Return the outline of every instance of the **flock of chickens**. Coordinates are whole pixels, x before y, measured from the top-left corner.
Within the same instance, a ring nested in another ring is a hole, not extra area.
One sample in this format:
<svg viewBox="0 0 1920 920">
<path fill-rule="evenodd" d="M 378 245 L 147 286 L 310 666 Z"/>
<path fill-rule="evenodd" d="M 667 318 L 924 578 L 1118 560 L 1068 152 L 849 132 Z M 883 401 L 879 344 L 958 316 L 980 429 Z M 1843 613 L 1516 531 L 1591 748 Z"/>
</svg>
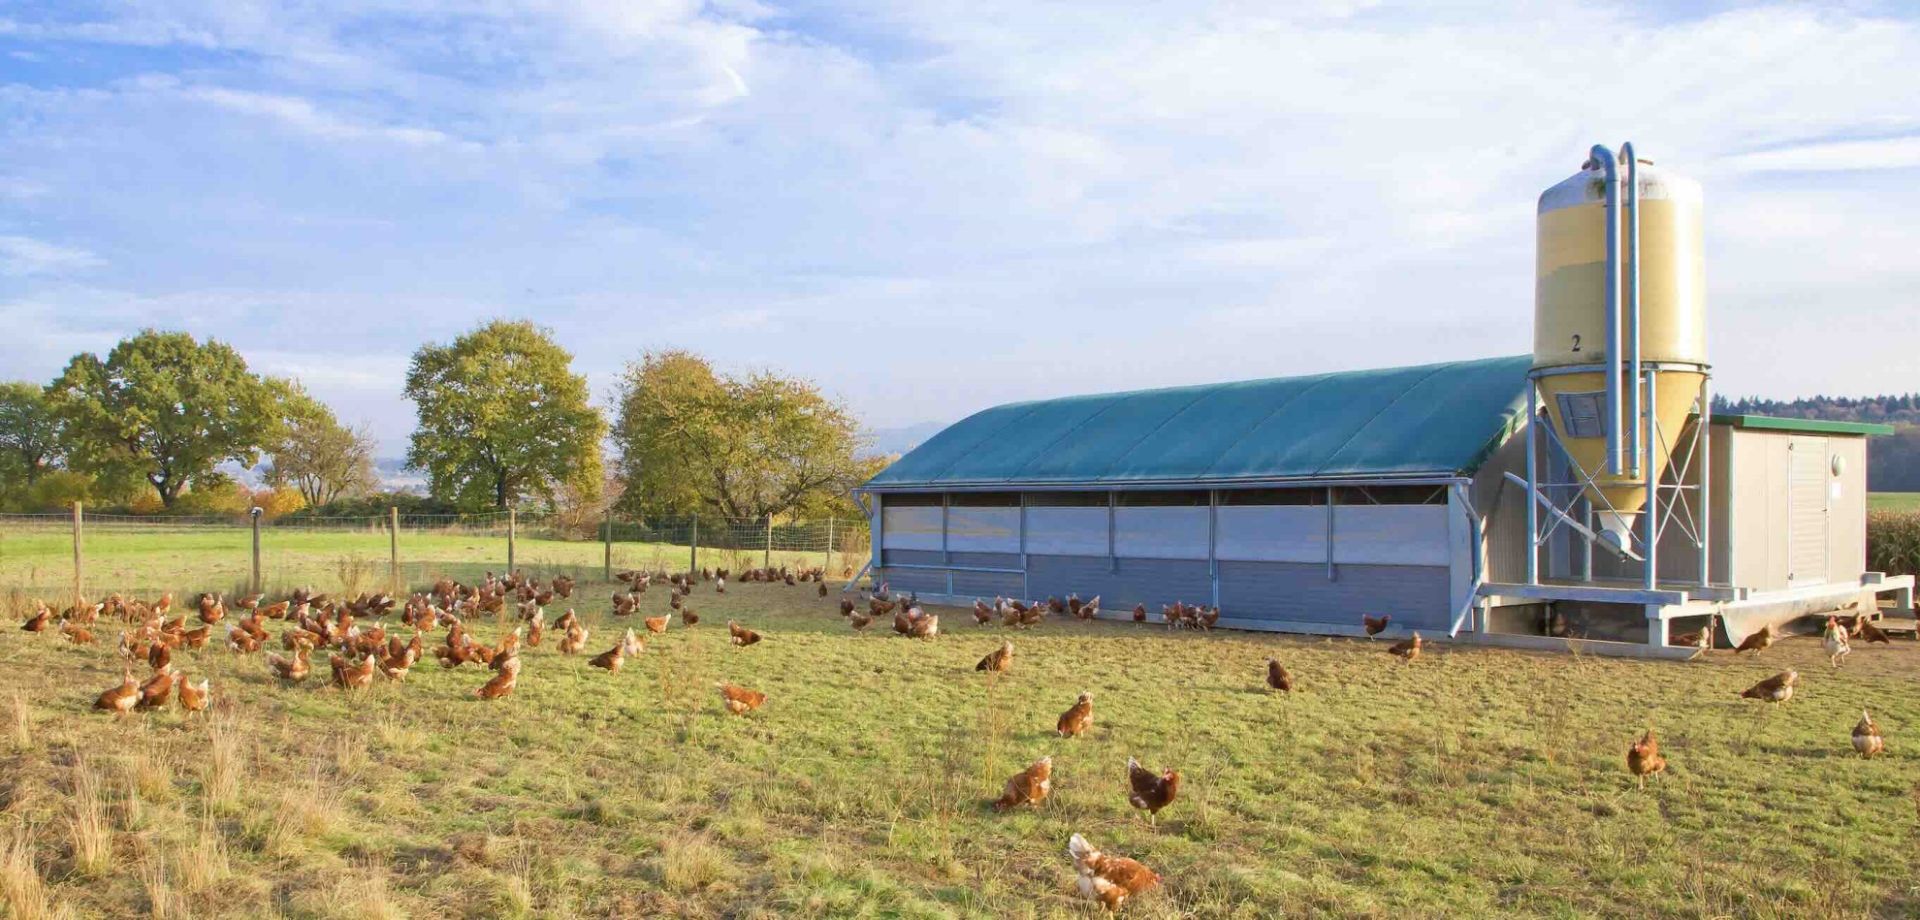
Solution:
<svg viewBox="0 0 1920 920">
<path fill-rule="evenodd" d="M 174 698 L 186 714 L 206 712 L 214 697 L 208 677 L 195 683 L 172 663 L 176 649 L 204 649 L 220 627 L 231 654 L 257 654 L 274 639 L 266 625 L 279 620 L 282 651 L 265 653 L 270 678 L 292 685 L 310 678 L 314 653 L 327 649 L 331 685 L 349 691 L 367 688 L 378 678 L 399 683 L 426 656 L 428 635 L 445 630 L 430 652 L 444 669 L 473 664 L 492 673 L 474 694 L 495 701 L 513 694 L 522 665 L 521 648 L 540 647 L 549 628 L 558 634 L 557 649 L 566 656 L 584 653 L 592 633 L 572 609 L 548 626 L 546 606 L 572 597 L 576 582 L 564 574 L 544 583 L 516 572 L 500 578 L 490 571 L 479 585 L 467 586 L 447 578 L 401 602 L 387 593 L 343 599 L 304 589 L 270 605 L 258 594 L 228 603 L 222 594 L 201 594 L 193 604 L 199 625 L 188 629 L 186 614 L 174 618 L 171 593 L 152 603 L 112 596 L 98 603 L 81 602 L 59 614 L 40 601 L 21 628 L 34 634 L 54 629 L 70 644 L 94 644 L 92 628 L 104 618 L 124 624 L 117 647 L 124 661 L 122 682 L 99 693 L 93 708 L 119 714 L 162 709 Z M 612 617 L 640 614 L 641 597 L 655 584 L 667 588 L 670 610 L 641 620 L 648 635 L 665 634 L 676 611 L 685 627 L 700 621 L 689 600 L 696 584 L 710 582 L 723 595 L 732 571 L 705 569 L 694 573 L 622 572 L 611 598 Z M 1080 894 L 1114 911 L 1127 899 L 1158 884 L 1159 876 L 1135 860 L 1102 852 L 1077 833 L 1068 843 Z M 939 634 L 939 616 L 925 612 L 914 595 L 895 597 L 884 584 L 864 596 L 864 611 L 851 597 L 840 600 L 840 613 L 857 633 L 891 613 L 896 634 L 929 641 Z M 1072 596 L 1032 604 L 1004 598 L 974 602 L 975 622 L 1025 629 L 1055 614 L 1097 620 L 1101 601 Z M 1180 794 L 1179 770 L 1154 772 L 1129 758 L 1127 800 L 1153 822 Z M 1008 779 L 992 807 L 998 811 L 1040 805 L 1052 792 L 1052 757 L 1047 755 Z M 1888 643 L 1887 635 L 1864 616 L 1828 617 L 1822 643 L 1836 669 L 1851 650 L 1851 638 Z M 1651 728 L 1629 747 L 1625 764 L 1640 786 L 1667 767 Z M 822 569 L 768 569 L 743 570 L 738 581 L 797 585 L 813 582 L 821 599 L 830 595 Z M 1175 603 L 1162 608 L 1166 628 L 1211 630 L 1221 617 L 1218 608 Z M 473 640 L 465 626 L 466 618 L 505 614 L 510 603 L 517 621 L 512 631 L 491 647 Z M 1787 669 L 1742 692 L 1743 698 L 1783 704 L 1793 696 L 1799 673 Z M 614 674 L 645 645 L 629 627 L 610 648 L 592 657 L 588 664 Z M 1084 691 L 1055 723 L 1060 738 L 1077 738 L 1093 724 L 1093 694 Z M 766 704 L 766 693 L 722 682 L 715 685 L 725 712 L 742 716 Z M 1861 757 L 1883 752 L 1885 739 L 1869 713 L 1864 712 L 1850 739 Z M 1003 674 L 1013 667 L 1014 645 L 1009 639 L 978 662 L 975 671 Z M 1266 658 L 1265 684 L 1273 691 L 1291 693 L 1296 679 L 1275 656 Z M 1406 664 L 1420 657 L 1423 639 L 1416 633 L 1388 649 Z M 1747 638 L 1734 653 L 1765 651 L 1777 638 L 1771 626 Z M 746 648 L 762 641 L 760 633 L 730 620 L 729 643 Z M 1390 617 L 1362 617 L 1369 640 L 1388 628 Z M 383 624 L 398 608 L 398 623 L 413 633 L 405 642 Z M 1142 604 L 1131 611 L 1134 622 L 1148 620 Z M 136 664 L 150 671 L 144 681 L 135 677 Z"/>
</svg>

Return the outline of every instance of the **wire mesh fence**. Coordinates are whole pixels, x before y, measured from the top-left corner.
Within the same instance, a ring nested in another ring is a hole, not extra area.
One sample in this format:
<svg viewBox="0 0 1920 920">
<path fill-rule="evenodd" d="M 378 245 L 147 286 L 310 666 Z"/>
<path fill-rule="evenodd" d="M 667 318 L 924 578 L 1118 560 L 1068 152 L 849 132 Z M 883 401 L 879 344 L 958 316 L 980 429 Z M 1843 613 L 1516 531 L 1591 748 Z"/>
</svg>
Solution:
<svg viewBox="0 0 1920 920">
<path fill-rule="evenodd" d="M 656 519 L 500 512 L 462 515 L 390 515 L 359 517 L 288 517 L 256 522 L 248 516 L 186 517 L 97 514 L 0 514 L 0 588 L 49 598 L 172 591 L 279 592 L 302 586 L 348 591 L 419 588 L 445 576 L 472 583 L 487 573 L 517 569 L 543 579 L 564 573 L 583 583 L 601 582 L 627 570 L 676 571 L 701 568 L 821 568 L 832 578 L 849 579 L 865 567 L 869 557 L 868 527 L 865 519 L 743 520 L 703 517 Z"/>
</svg>

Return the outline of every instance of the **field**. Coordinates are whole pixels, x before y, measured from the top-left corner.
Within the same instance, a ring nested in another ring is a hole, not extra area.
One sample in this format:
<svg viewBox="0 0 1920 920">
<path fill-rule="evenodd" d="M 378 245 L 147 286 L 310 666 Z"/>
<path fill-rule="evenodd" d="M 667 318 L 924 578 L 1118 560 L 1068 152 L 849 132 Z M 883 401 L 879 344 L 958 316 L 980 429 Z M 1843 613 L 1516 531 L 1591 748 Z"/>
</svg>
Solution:
<svg viewBox="0 0 1920 920">
<path fill-rule="evenodd" d="M 55 634 L 0 630 L 0 890 L 14 917 L 902 917 L 1058 918 L 1098 915 L 1075 898 L 1065 841 L 1074 831 L 1159 871 L 1163 888 L 1124 908 L 1130 917 L 1913 917 L 1920 906 L 1913 883 L 1916 794 L 1908 727 L 1920 723 L 1911 677 L 1920 645 L 1862 648 L 1834 672 L 1812 638 L 1787 640 L 1762 655 L 1673 664 L 1432 645 L 1422 659 L 1401 667 L 1376 643 L 1055 621 L 1015 633 L 946 609 L 935 641 L 850 633 L 834 606 L 807 588 L 736 584 L 722 597 L 705 585 L 692 598 L 704 621 L 656 638 L 617 676 L 544 646 L 526 650 L 518 692 L 501 702 L 475 699 L 483 672 L 422 664 L 406 682 L 355 694 L 270 681 L 260 656 L 183 653 L 189 675 L 210 675 L 221 712 L 203 721 L 169 711 L 120 719 L 87 711 L 93 697 L 121 676 L 110 625 L 99 646 L 69 647 Z M 239 571 L 214 566 L 184 543 L 89 565 L 142 590 L 231 587 Z M 1153 828 L 1124 801 L 1127 757 L 1183 771 L 1183 794 Z M 1038 810 L 999 814 L 986 807 L 1008 775 L 1051 752 L 1055 795 Z M 24 572 L 57 601 L 57 565 L 9 537 L 4 566 L 15 623 L 25 612 Z M 1652 723 L 1673 766 L 1641 792 L 1621 766 L 1628 742 Z M 322 543 L 308 559 L 282 556 L 270 581 L 336 587 L 339 547 Z M 1736 691 L 1787 666 L 1802 671 L 1801 694 L 1779 708 L 1737 700 Z M 632 620 L 614 621 L 598 582 L 575 596 L 599 652 Z M 1846 739 L 1865 704 L 1889 736 L 1888 756 L 1857 760 Z M 1053 722 L 1083 689 L 1095 693 L 1095 727 L 1072 742 L 1053 736 Z M 721 712 L 712 684 L 720 679 L 767 691 L 769 704 L 744 718 Z M 1261 691 L 1266 655 L 1279 655 L 1303 686 L 1285 699 Z M 1009 635 L 1017 648 L 1011 672 L 988 678 L 972 664 Z M 727 645 L 730 617 L 768 635 L 748 650 Z M 449 543 L 444 570 L 470 573 L 499 565 L 463 562 Z M 667 606 L 658 588 L 642 598 L 647 614 Z M 474 630 L 490 642 L 505 626 L 488 620 Z"/>
<path fill-rule="evenodd" d="M 1920 511 L 1920 492 L 1869 492 L 1868 501 L 1869 511 Z"/>
</svg>

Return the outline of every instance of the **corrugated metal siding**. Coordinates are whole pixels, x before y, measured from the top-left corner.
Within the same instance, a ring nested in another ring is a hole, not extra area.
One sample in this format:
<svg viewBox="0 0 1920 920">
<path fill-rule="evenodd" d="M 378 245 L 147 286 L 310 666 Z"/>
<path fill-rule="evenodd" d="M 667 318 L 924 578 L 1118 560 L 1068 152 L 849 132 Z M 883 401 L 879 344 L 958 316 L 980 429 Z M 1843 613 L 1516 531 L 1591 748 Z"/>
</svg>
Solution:
<svg viewBox="0 0 1920 920">
<path fill-rule="evenodd" d="M 943 564 L 943 554 L 936 551 L 889 549 L 883 552 L 883 564 L 936 565 Z"/>
<path fill-rule="evenodd" d="M 1486 544 L 1484 565 L 1485 579 L 1492 582 L 1513 583 L 1524 582 L 1528 544 L 1525 512 L 1526 496 L 1523 488 L 1512 485 L 1502 474 L 1509 471 L 1524 476 L 1525 435 L 1511 438 L 1475 475 L 1471 495 L 1475 508 L 1484 518 L 1482 530 Z"/>
<path fill-rule="evenodd" d="M 957 597 L 977 597 L 985 599 L 996 597 L 1018 598 L 1022 592 L 1022 577 L 1017 574 L 955 572 L 953 576 L 953 589 Z"/>
<path fill-rule="evenodd" d="M 947 572 L 927 570 L 888 569 L 883 572 L 883 580 L 889 584 L 890 590 L 896 593 L 935 594 L 946 594 L 948 587 Z"/>
<path fill-rule="evenodd" d="M 1290 563 L 1221 562 L 1220 598 L 1223 615 L 1234 618 L 1306 624 L 1356 625 L 1361 615 L 1391 614 L 1397 627 L 1442 631 L 1451 629 L 1454 612 L 1450 610 L 1448 567 L 1340 565 L 1337 580 L 1328 581 L 1325 566 Z"/>
<path fill-rule="evenodd" d="M 1120 507 L 1115 510 L 1115 540 L 1116 554 L 1124 557 L 1196 560 L 1207 559 L 1210 527 L 1208 507 Z"/>
<path fill-rule="evenodd" d="M 1028 590 L 1034 598 L 1063 597 L 1075 592 L 1084 598 L 1101 596 L 1103 608 L 1110 611 L 1127 609 L 1144 602 L 1156 613 L 1159 605 L 1182 600 L 1188 603 L 1210 603 L 1212 596 L 1211 578 L 1205 561 L 1117 559 L 1117 571 L 1111 571 L 1106 557 L 1030 555 L 1028 563 Z"/>
<path fill-rule="evenodd" d="M 1217 509 L 1218 527 L 1216 552 L 1218 558 L 1248 561 L 1325 562 L 1326 557 L 1326 508 L 1322 506 L 1223 506 Z"/>
<path fill-rule="evenodd" d="M 941 550 L 942 516 L 942 507 L 882 507 L 884 549 L 925 550 Z"/>
<path fill-rule="evenodd" d="M 1019 553 L 1020 508 L 1016 507 L 995 508 L 956 506 L 948 509 L 948 550 L 990 553 Z"/>
<path fill-rule="evenodd" d="M 1012 553 L 952 552 L 951 563 L 956 566 L 1003 568 L 1019 568 L 1020 558 L 1018 553 Z"/>
<path fill-rule="evenodd" d="M 1343 564 L 1364 564 L 1444 566 L 1450 562 L 1447 522 L 1447 507 L 1443 505 L 1354 505 L 1334 507 L 1334 561 Z"/>
<path fill-rule="evenodd" d="M 1027 552 L 1063 555 L 1106 555 L 1108 548 L 1108 509 L 1104 507 L 1030 507 L 1026 509 Z"/>
</svg>

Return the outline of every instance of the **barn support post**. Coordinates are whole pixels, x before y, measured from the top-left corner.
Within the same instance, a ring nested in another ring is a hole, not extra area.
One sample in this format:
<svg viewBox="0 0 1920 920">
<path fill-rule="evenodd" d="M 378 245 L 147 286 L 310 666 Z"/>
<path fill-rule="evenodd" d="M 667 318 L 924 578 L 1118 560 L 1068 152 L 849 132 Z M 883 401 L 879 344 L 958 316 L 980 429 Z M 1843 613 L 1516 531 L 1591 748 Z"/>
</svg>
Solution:
<svg viewBox="0 0 1920 920">
<path fill-rule="evenodd" d="M 1711 382 L 1709 376 L 1703 374 L 1698 398 L 1700 407 L 1695 437 L 1700 465 L 1698 506 L 1700 514 L 1698 527 L 1699 547 L 1699 586 L 1711 587 L 1711 561 L 1710 544 L 1712 509 L 1711 427 Z"/>
<path fill-rule="evenodd" d="M 951 552 L 949 546 L 951 494 L 943 492 L 942 497 L 941 545 L 942 563 L 948 567 L 945 574 L 947 583 L 946 593 L 950 598 L 953 594 L 953 572 L 951 566 Z"/>
<path fill-rule="evenodd" d="M 1642 432 L 1639 443 L 1640 453 L 1634 463 L 1640 467 L 1645 496 L 1643 540 L 1645 544 L 1644 587 L 1649 590 L 1656 588 L 1658 579 L 1659 503 L 1658 480 L 1652 458 L 1656 436 L 1655 421 L 1657 402 L 1657 373 L 1650 371 L 1645 374 L 1645 391 L 1644 404 L 1647 408 L 1644 417 L 1635 419 Z"/>
<path fill-rule="evenodd" d="M 1527 414 L 1525 452 L 1526 487 L 1527 492 L 1526 517 L 1528 536 L 1526 566 L 1526 578 L 1529 585 L 1539 585 L 1539 526 L 1537 505 L 1539 501 L 1537 443 L 1540 432 L 1538 425 L 1540 421 L 1537 388 L 1534 380 L 1529 379 L 1527 385 Z"/>
<path fill-rule="evenodd" d="M 1207 553 L 1211 586 L 1211 604 L 1217 611 L 1220 603 L 1220 576 L 1217 556 L 1218 490 L 1208 490 L 1209 504 L 1208 510 L 1209 520 L 1208 549 Z"/>
<path fill-rule="evenodd" d="M 1019 528 L 1018 533 L 1021 576 L 1022 585 L 1021 590 L 1021 600 L 1031 599 L 1028 570 L 1029 566 L 1027 536 L 1027 494 L 1023 491 L 1019 496 Z"/>
<path fill-rule="evenodd" d="M 1328 487 L 1324 490 L 1325 504 L 1325 555 L 1326 577 L 1329 582 L 1336 581 L 1335 556 L 1334 552 L 1335 540 L 1335 507 L 1336 495 L 1334 487 Z"/>
</svg>

